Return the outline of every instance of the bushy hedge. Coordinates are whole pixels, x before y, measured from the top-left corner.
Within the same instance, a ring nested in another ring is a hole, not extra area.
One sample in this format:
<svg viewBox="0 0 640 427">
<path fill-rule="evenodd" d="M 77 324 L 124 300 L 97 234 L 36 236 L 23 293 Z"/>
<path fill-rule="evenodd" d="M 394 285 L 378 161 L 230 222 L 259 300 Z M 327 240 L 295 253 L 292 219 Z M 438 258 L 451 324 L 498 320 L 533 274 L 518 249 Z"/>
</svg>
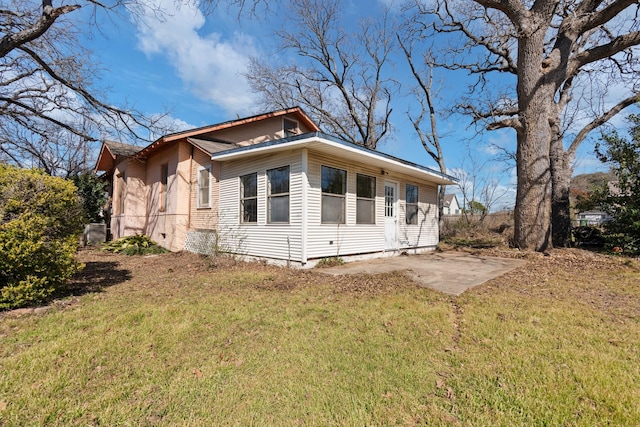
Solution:
<svg viewBox="0 0 640 427">
<path fill-rule="evenodd" d="M 28 170 L 0 164 L 0 309 L 15 308 L 40 302 L 62 287 L 66 282 L 79 268 L 74 258 L 84 220 L 84 213 L 73 182 L 50 176 L 39 170 Z"/>
</svg>

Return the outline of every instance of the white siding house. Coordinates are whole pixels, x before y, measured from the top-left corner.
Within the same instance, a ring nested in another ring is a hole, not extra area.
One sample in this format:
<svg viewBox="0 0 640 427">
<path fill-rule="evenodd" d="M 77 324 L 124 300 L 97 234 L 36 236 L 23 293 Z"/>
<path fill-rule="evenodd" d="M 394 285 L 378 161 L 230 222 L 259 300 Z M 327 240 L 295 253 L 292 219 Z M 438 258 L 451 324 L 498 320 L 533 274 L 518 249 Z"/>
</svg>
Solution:
<svg viewBox="0 0 640 427">
<path fill-rule="evenodd" d="M 455 194 L 446 194 L 444 198 L 443 205 L 443 215 L 459 215 L 462 213 L 456 196 Z"/>
<path fill-rule="evenodd" d="M 322 134 L 317 126 L 298 106 L 162 136 L 145 148 L 110 142 L 104 142 L 96 167 L 110 182 L 111 207 L 108 224 L 113 238 L 144 233 L 161 245 L 173 251 L 185 250 L 206 254 L 222 251 L 300 266 L 311 266 L 326 257 L 375 257 L 434 249 L 438 243 L 437 192 L 440 185 L 455 184 L 455 179 L 428 168 Z"/>
<path fill-rule="evenodd" d="M 380 256 L 434 249 L 438 243 L 437 185 L 455 184 L 453 179 L 432 170 L 316 132 L 212 154 L 212 161 L 220 163 L 219 241 L 223 249 L 244 255 L 279 260 L 306 266 L 326 257 Z M 277 221 L 270 217 L 272 208 L 277 211 Z M 271 190 L 274 186 L 280 188 L 275 196 Z"/>
</svg>

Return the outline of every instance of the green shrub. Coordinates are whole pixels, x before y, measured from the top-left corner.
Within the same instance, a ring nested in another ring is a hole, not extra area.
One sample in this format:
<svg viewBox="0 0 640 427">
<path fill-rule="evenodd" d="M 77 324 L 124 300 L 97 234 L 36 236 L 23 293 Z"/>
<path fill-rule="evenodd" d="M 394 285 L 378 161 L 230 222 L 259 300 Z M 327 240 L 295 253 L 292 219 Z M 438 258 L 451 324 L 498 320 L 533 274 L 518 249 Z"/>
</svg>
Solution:
<svg viewBox="0 0 640 427">
<path fill-rule="evenodd" d="M 83 211 L 76 193 L 76 187 L 69 181 L 59 178 L 51 177 L 38 170 L 25 170 L 0 164 L 0 309 L 14 308 L 41 302 L 57 290 L 62 288 L 66 282 L 80 267 L 73 258 L 78 246 L 78 237 L 82 230 L 83 218 Z"/>
<path fill-rule="evenodd" d="M 73 181 L 78 189 L 78 193 L 82 202 L 86 217 L 88 222 L 95 223 L 103 222 L 102 211 L 107 199 L 107 195 L 106 190 L 107 182 L 94 174 L 96 173 L 85 173 L 73 177 Z"/>
<path fill-rule="evenodd" d="M 169 252 L 165 248 L 161 247 L 147 236 L 138 234 L 138 235 L 123 237 L 114 241 L 103 244 L 102 250 L 131 256 L 136 255 L 159 254 Z"/>
<path fill-rule="evenodd" d="M 340 257 L 328 257 L 320 260 L 316 265 L 317 268 L 326 268 L 344 265 L 344 260 Z"/>
</svg>

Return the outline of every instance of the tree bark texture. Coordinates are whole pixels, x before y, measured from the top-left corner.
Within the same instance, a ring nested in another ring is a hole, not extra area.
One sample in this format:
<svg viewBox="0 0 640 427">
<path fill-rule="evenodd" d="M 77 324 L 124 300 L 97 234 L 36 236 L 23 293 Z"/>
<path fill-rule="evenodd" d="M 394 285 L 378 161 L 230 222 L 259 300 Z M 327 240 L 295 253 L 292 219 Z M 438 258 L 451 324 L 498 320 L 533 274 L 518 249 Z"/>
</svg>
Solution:
<svg viewBox="0 0 640 427">
<path fill-rule="evenodd" d="M 552 137 L 552 131 L 548 118 L 553 109 L 555 86 L 547 80 L 545 75 L 539 66 L 543 50 L 545 25 L 537 25 L 531 22 L 529 33 L 518 40 L 518 78 L 517 85 L 518 101 L 520 112 L 520 125 L 517 130 L 517 150 L 516 154 L 517 172 L 517 190 L 514 214 L 514 244 L 522 250 L 544 251 L 551 246 L 551 183 L 549 154 Z"/>
</svg>

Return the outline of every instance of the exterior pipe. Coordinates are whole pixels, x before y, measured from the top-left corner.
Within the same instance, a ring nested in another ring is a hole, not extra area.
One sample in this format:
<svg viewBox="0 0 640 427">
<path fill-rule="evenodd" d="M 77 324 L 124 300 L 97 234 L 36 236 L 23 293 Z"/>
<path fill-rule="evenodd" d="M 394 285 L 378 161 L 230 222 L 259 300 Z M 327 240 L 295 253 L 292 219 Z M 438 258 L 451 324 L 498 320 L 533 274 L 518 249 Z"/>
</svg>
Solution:
<svg viewBox="0 0 640 427">
<path fill-rule="evenodd" d="M 308 188 L 309 184 L 308 175 L 308 149 L 304 148 L 302 151 L 301 167 L 302 191 L 302 203 L 301 207 L 302 211 L 301 238 L 301 264 L 304 266 L 307 262 L 307 245 L 308 223 Z"/>
</svg>

